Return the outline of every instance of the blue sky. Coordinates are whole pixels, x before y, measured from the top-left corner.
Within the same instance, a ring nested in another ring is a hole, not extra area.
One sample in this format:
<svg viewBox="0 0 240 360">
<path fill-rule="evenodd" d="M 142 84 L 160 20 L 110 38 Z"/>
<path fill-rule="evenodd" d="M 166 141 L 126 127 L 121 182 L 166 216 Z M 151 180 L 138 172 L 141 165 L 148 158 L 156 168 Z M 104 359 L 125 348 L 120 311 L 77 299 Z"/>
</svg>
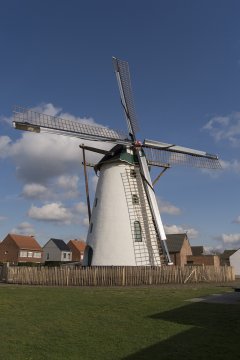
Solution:
<svg viewBox="0 0 240 360">
<path fill-rule="evenodd" d="M 119 99 L 118 89 L 110 57 L 116 56 L 129 62 L 136 107 L 140 127 L 139 140 L 146 138 L 182 145 L 218 154 L 222 161 L 222 171 L 208 172 L 196 169 L 175 167 L 168 170 L 158 183 L 156 190 L 165 227 L 168 232 L 188 231 L 191 243 L 219 249 L 240 247 L 240 195 L 239 190 L 240 168 L 240 28 L 239 21 L 240 3 L 234 0 L 202 1 L 179 0 L 161 1 L 117 1 L 113 0 L 67 1 L 23 1 L 12 0 L 1 5 L 0 20 L 0 42 L 1 46 L 0 71 L 0 240 L 10 232 L 34 234 L 42 245 L 51 237 L 58 237 L 66 240 L 86 237 L 87 217 L 82 166 L 78 140 L 47 135 L 30 134 L 17 131 L 11 128 L 12 105 L 32 107 L 45 112 L 91 123 L 103 124 L 115 129 L 127 130 Z M 92 199 L 97 180 L 93 172 L 89 172 Z M 97 160 L 91 155 L 88 160 Z M 153 178 L 158 174 L 154 169 Z"/>
</svg>

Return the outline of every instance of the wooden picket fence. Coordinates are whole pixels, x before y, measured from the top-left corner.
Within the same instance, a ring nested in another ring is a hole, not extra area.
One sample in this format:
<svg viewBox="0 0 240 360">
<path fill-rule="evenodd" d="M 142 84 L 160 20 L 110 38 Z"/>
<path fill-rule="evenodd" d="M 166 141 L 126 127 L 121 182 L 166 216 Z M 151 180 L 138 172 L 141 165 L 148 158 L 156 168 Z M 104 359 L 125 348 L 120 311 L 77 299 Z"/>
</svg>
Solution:
<svg viewBox="0 0 240 360">
<path fill-rule="evenodd" d="M 233 268 L 225 266 L 218 267 L 210 266 L 186 266 L 182 267 L 178 266 L 146 267 L 127 267 L 123 266 L 105 267 L 87 267 L 73 268 L 65 266 L 63 267 L 40 267 L 8 266 L 5 271 L 6 275 L 5 282 L 14 284 L 35 285 L 64 286 L 128 286 L 147 285 L 170 284 L 199 283 L 197 282 L 229 282 L 235 279 Z"/>
</svg>

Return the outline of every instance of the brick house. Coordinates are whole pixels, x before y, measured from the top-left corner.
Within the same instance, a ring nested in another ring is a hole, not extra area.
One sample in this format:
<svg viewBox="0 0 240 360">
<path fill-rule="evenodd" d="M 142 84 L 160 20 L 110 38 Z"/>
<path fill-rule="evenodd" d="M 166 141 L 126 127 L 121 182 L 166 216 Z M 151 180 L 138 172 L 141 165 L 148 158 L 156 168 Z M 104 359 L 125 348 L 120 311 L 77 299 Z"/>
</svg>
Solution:
<svg viewBox="0 0 240 360">
<path fill-rule="evenodd" d="M 81 240 L 76 240 L 70 240 L 67 244 L 70 249 L 72 252 L 72 261 L 81 262 L 82 262 L 85 248 L 86 248 L 86 244 L 85 242 Z"/>
<path fill-rule="evenodd" d="M 187 264 L 190 265 L 207 265 L 220 266 L 220 260 L 218 255 L 191 255 L 187 256 Z"/>
<path fill-rule="evenodd" d="M 219 256 L 211 254 L 205 254 L 204 247 L 202 246 L 191 246 L 192 251 L 192 255 L 188 255 L 187 258 L 187 264 L 190 265 L 207 265 L 220 266 L 220 261 Z"/>
<path fill-rule="evenodd" d="M 167 239 L 167 245 L 170 256 L 171 259 L 174 265 L 183 266 L 187 264 L 187 256 L 192 255 L 192 250 L 186 233 L 181 233 L 183 234 L 168 234 L 166 235 Z"/>
<path fill-rule="evenodd" d="M 42 263 L 42 254 L 43 252 L 41 247 L 33 236 L 29 236 L 13 234 L 8 234 L 4 240 L 0 244 L 0 262 L 8 262 L 13 264 L 17 264 L 20 262 L 25 262 Z"/>
</svg>

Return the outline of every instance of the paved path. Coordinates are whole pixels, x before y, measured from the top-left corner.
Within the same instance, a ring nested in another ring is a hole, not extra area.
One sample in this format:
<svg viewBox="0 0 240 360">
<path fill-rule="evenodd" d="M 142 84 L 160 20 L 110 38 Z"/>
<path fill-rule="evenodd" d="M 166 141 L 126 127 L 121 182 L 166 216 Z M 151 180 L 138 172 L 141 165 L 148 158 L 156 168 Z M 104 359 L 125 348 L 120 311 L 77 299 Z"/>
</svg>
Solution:
<svg viewBox="0 0 240 360">
<path fill-rule="evenodd" d="M 240 306 L 240 292 L 226 292 L 228 293 L 220 294 L 213 294 L 209 296 L 204 297 L 194 298 L 185 301 L 194 302 L 199 302 L 224 304 L 239 304 Z"/>
</svg>

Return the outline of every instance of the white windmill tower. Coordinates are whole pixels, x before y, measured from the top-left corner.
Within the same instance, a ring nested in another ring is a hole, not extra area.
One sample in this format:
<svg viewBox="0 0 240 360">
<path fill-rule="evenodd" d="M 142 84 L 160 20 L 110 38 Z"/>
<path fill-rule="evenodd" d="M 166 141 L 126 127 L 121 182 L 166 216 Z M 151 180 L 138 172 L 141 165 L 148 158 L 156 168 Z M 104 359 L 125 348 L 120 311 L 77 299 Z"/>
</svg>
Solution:
<svg viewBox="0 0 240 360">
<path fill-rule="evenodd" d="M 84 257 L 84 265 L 115 265 L 136 266 L 143 265 L 158 266 L 171 263 L 166 243 L 166 237 L 149 171 L 149 166 L 157 166 L 165 168 L 175 164 L 186 164 L 199 167 L 216 169 L 220 167 L 218 157 L 205 152 L 156 141 L 146 140 L 142 143 L 136 139 L 137 124 L 132 94 L 128 63 L 119 59 L 113 58 L 114 67 L 118 82 L 122 104 L 126 117 L 129 134 L 127 137 L 119 132 L 107 128 L 92 126 L 73 121 L 38 113 L 24 108 L 16 108 L 14 112 L 14 120 L 13 124 L 16 129 L 38 132 L 44 131 L 77 137 L 83 140 L 90 140 L 113 143 L 113 147 L 109 152 L 99 148 L 94 148 L 86 145 L 80 146 L 87 150 L 103 154 L 104 156 L 99 163 L 95 165 L 95 171 L 99 172 L 99 178 L 92 210 L 87 240 L 87 245 Z"/>
</svg>

